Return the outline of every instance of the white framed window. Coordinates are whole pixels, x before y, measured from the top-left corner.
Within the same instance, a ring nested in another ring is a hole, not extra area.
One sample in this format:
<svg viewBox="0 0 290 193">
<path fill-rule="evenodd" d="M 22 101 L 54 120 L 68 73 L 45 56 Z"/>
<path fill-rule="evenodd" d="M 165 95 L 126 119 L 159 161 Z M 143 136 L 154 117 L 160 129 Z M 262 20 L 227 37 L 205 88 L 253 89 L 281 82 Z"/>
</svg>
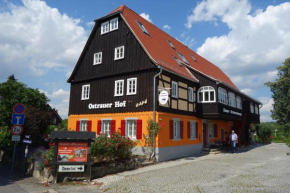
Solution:
<svg viewBox="0 0 290 193">
<path fill-rule="evenodd" d="M 136 139 L 136 126 L 137 120 L 127 120 L 127 136 L 132 139 Z"/>
<path fill-rule="evenodd" d="M 115 58 L 113 59 L 117 60 L 125 58 L 124 57 L 124 46 L 119 46 L 121 47 L 116 47 L 115 50 Z"/>
<path fill-rule="evenodd" d="M 236 96 L 236 100 L 237 106 L 238 109 L 242 109 L 242 101 L 240 96 Z"/>
<path fill-rule="evenodd" d="M 167 41 L 172 48 L 175 49 L 175 48 L 171 41 L 169 40 L 167 40 Z"/>
<path fill-rule="evenodd" d="M 137 78 L 129 78 L 131 79 L 127 79 L 127 95 L 132 95 L 137 93 Z"/>
<path fill-rule="evenodd" d="M 87 131 L 87 125 L 88 121 L 86 120 L 80 120 L 80 131 Z"/>
<path fill-rule="evenodd" d="M 102 62 L 102 52 L 97 52 L 99 53 L 95 53 L 94 56 L 94 65 L 101 64 Z"/>
<path fill-rule="evenodd" d="M 180 139 L 180 121 L 178 120 L 173 120 L 173 139 Z"/>
<path fill-rule="evenodd" d="M 207 103 L 214 102 L 216 101 L 215 92 L 214 88 L 210 86 L 203 86 L 205 87 L 201 87 L 198 91 L 198 102 L 201 103 Z"/>
<path fill-rule="evenodd" d="M 177 53 L 179 56 L 183 61 L 184 62 L 187 64 L 188 64 L 188 62 L 185 58 L 181 53 L 177 52 Z"/>
<path fill-rule="evenodd" d="M 177 62 L 179 66 L 183 67 L 179 60 L 174 56 L 175 61 Z"/>
<path fill-rule="evenodd" d="M 228 93 L 229 102 L 229 106 L 236 107 L 236 101 L 235 94 L 231 92 Z"/>
<path fill-rule="evenodd" d="M 110 31 L 117 30 L 118 28 L 118 18 L 113 18 L 115 19 L 111 19 L 110 22 Z"/>
<path fill-rule="evenodd" d="M 197 130 L 196 126 L 196 122 L 194 121 L 190 121 L 190 138 L 193 139 L 197 138 L 196 133 L 196 128 Z"/>
<path fill-rule="evenodd" d="M 256 105 L 255 103 L 255 114 L 259 114 L 258 107 L 257 103 Z"/>
<path fill-rule="evenodd" d="M 102 120 L 102 133 L 107 134 L 105 135 L 110 136 L 111 124 L 111 120 Z"/>
<path fill-rule="evenodd" d="M 109 32 L 109 21 L 102 23 L 101 26 L 101 35 Z"/>
<path fill-rule="evenodd" d="M 82 95 L 81 100 L 88 100 L 89 99 L 90 89 L 90 85 L 83 85 L 82 88 Z"/>
<path fill-rule="evenodd" d="M 228 100 L 227 91 L 223 88 L 219 87 L 218 90 L 218 100 L 219 102 L 227 105 L 228 104 Z"/>
<path fill-rule="evenodd" d="M 188 99 L 191 103 L 192 102 L 194 101 L 193 92 L 193 88 L 192 87 L 188 87 Z"/>
<path fill-rule="evenodd" d="M 172 81 L 171 96 L 175 98 L 178 98 L 178 83 L 174 81 Z"/>
<path fill-rule="evenodd" d="M 149 35 L 148 31 L 146 29 L 143 24 L 138 21 L 136 21 L 143 32 Z"/>
<path fill-rule="evenodd" d="M 115 92 L 114 96 L 123 96 L 124 84 L 124 80 L 118 80 L 116 81 L 115 82 L 115 91 L 114 94 Z"/>
<path fill-rule="evenodd" d="M 253 113 L 254 113 L 254 106 L 252 102 L 250 104 L 250 112 Z"/>
</svg>

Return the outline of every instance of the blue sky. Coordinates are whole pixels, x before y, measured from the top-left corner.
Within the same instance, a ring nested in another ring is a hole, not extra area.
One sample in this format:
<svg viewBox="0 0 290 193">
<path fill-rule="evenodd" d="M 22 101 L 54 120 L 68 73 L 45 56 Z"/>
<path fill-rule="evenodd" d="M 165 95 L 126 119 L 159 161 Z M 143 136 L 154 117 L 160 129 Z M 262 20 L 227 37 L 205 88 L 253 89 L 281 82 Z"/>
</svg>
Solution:
<svg viewBox="0 0 290 193">
<path fill-rule="evenodd" d="M 6 81 L 7 77 L 13 73 L 18 80 L 25 83 L 30 87 L 37 88 L 46 94 L 51 100 L 50 104 L 57 109 L 63 118 L 67 118 L 70 85 L 66 81 L 76 63 L 91 30 L 94 20 L 107 14 L 119 6 L 124 4 L 157 26 L 188 46 L 193 50 L 218 66 L 228 75 L 241 91 L 261 101 L 264 105 L 261 111 L 261 121 L 271 121 L 270 114 L 273 102 L 269 89 L 264 86 L 264 82 L 276 80 L 277 74 L 276 68 L 290 55 L 290 16 L 290 3 L 282 0 L 233 0 L 167 1 L 163 0 L 131 1 L 127 0 L 123 1 L 72 0 L 48 0 L 44 1 L 36 0 L 0 0 L 0 82 Z"/>
</svg>

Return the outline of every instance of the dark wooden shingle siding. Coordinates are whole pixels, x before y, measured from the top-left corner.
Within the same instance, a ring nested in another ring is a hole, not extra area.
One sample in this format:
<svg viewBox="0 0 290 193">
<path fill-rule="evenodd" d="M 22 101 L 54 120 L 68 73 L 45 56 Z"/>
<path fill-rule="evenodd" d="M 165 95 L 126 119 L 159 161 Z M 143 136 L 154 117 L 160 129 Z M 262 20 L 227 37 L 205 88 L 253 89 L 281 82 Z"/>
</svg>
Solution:
<svg viewBox="0 0 290 193">
<path fill-rule="evenodd" d="M 74 83 L 75 82 L 87 80 L 108 76 L 141 70 L 148 69 L 157 67 L 153 63 L 149 58 L 141 46 L 127 26 L 123 20 L 118 16 L 113 17 L 113 18 L 118 17 L 119 20 L 118 29 L 114 31 L 109 32 L 105 34 L 101 35 L 101 22 L 97 23 L 97 28 L 91 42 L 89 42 L 87 50 L 84 50 L 83 58 L 80 58 L 79 62 L 80 62 L 72 79 Z M 125 46 L 125 55 L 124 59 L 114 61 L 114 56 L 115 48 L 121 46 Z M 94 53 L 98 52 L 102 52 L 102 63 L 97 65 L 93 65 Z M 107 20 L 113 19 L 111 17 Z"/>
<path fill-rule="evenodd" d="M 157 71 L 155 70 L 148 70 L 132 74 L 125 74 L 117 76 L 99 79 L 94 80 L 80 83 L 72 83 L 71 86 L 70 101 L 69 110 L 69 114 L 91 114 L 112 113 L 129 112 L 152 111 L 153 83 L 153 78 Z M 117 108 L 113 107 L 112 108 L 92 109 L 87 108 L 90 103 L 95 104 L 114 103 L 116 101 L 126 101 L 126 107 L 121 107 Z M 137 95 L 127 95 L 127 79 L 137 77 Z M 121 80 L 122 78 L 124 81 L 124 96 L 114 96 L 115 80 Z M 90 95 L 89 100 L 81 100 L 82 85 L 86 84 L 90 84 Z M 147 98 L 147 104 L 137 107 L 136 108 L 136 104 L 146 100 Z"/>
</svg>

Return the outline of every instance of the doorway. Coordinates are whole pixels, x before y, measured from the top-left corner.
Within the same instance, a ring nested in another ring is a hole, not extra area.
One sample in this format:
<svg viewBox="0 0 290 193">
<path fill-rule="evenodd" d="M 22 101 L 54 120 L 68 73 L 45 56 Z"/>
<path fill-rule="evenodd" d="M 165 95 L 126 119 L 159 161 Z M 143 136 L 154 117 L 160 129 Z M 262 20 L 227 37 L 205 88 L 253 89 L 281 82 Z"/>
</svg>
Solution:
<svg viewBox="0 0 290 193">
<path fill-rule="evenodd" d="M 221 128 L 221 139 L 223 143 L 225 141 L 225 137 L 224 128 Z"/>
<path fill-rule="evenodd" d="M 207 137 L 208 139 L 207 132 L 207 124 L 205 123 L 203 123 L 203 143 L 204 147 L 207 147 Z"/>
</svg>

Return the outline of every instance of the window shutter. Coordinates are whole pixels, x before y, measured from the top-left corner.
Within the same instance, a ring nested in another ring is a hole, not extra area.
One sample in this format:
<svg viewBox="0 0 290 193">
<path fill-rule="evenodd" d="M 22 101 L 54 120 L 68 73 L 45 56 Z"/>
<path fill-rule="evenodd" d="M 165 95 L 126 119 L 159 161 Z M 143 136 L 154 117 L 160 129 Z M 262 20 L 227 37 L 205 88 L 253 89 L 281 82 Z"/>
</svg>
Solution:
<svg viewBox="0 0 290 193">
<path fill-rule="evenodd" d="M 124 136 L 125 136 L 125 120 L 121 120 L 121 135 Z"/>
<path fill-rule="evenodd" d="M 214 137 L 217 137 L 217 124 L 214 124 Z"/>
<path fill-rule="evenodd" d="M 196 138 L 198 138 L 198 122 L 196 122 Z"/>
<path fill-rule="evenodd" d="M 136 138 L 138 139 L 142 139 L 142 120 L 137 120 L 136 134 Z"/>
<path fill-rule="evenodd" d="M 93 121 L 88 121 L 87 124 L 87 131 L 90 132 L 91 132 L 92 122 Z"/>
<path fill-rule="evenodd" d="M 187 132 L 188 138 L 192 138 L 191 137 L 190 133 L 191 135 L 190 128 L 190 122 L 191 121 L 187 122 Z"/>
<path fill-rule="evenodd" d="M 79 131 L 80 129 L 80 121 L 77 121 L 76 124 L 76 131 Z"/>
<path fill-rule="evenodd" d="M 102 126 L 102 121 L 100 120 L 98 121 L 97 130 L 97 134 L 100 135 Z"/>
<path fill-rule="evenodd" d="M 169 131 L 170 135 L 170 139 L 173 139 L 173 120 L 170 120 L 170 133 Z"/>
<path fill-rule="evenodd" d="M 183 121 L 180 121 L 180 139 L 183 139 Z"/>
<path fill-rule="evenodd" d="M 116 131 L 116 123 L 115 125 L 116 121 L 115 120 L 111 120 L 111 124 L 110 133 L 112 136 Z"/>
</svg>

